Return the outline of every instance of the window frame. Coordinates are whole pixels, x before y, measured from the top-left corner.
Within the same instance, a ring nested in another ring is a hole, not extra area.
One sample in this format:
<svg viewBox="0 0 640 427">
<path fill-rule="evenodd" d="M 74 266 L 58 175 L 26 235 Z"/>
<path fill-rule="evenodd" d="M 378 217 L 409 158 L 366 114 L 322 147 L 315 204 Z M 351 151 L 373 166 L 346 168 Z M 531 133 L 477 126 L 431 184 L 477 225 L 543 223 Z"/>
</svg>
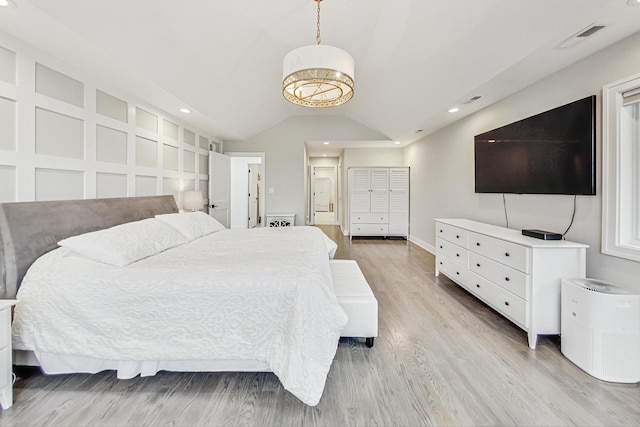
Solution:
<svg viewBox="0 0 640 427">
<path fill-rule="evenodd" d="M 640 103 L 629 106 L 623 106 L 623 93 L 640 88 L 640 73 L 613 83 L 603 86 L 602 121 L 603 128 L 602 145 L 602 253 L 635 261 L 640 261 Z"/>
</svg>

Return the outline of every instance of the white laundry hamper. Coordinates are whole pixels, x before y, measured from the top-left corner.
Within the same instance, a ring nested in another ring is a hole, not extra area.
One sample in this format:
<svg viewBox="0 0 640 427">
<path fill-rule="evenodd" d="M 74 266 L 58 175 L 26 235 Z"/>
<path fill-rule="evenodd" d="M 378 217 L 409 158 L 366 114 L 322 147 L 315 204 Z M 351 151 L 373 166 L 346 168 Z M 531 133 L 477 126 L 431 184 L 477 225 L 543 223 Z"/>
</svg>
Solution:
<svg viewBox="0 0 640 427">
<path fill-rule="evenodd" d="M 562 279 L 561 292 L 561 351 L 571 361 L 590 375 L 605 381 L 628 383 L 640 382 L 640 295 L 603 281 L 592 279 L 577 278 L 573 279 Z"/>
</svg>

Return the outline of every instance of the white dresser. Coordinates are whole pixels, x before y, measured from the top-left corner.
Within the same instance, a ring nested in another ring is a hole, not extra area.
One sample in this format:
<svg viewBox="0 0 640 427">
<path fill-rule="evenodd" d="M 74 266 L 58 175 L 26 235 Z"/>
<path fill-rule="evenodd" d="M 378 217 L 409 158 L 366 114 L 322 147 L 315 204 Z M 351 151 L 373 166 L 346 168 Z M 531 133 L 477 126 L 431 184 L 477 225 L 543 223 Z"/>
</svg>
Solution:
<svg viewBox="0 0 640 427">
<path fill-rule="evenodd" d="M 18 302 L 15 300 L 0 300 L 0 404 L 4 410 L 12 406 L 13 402 L 13 389 L 12 360 L 11 335 L 11 307 Z"/>
<path fill-rule="evenodd" d="M 464 219 L 435 219 L 436 275 L 443 273 L 527 332 L 529 347 L 535 349 L 538 335 L 551 335 L 560 334 L 560 299 L 561 277 L 586 277 L 586 245 L 567 241 L 547 241 L 524 236 L 519 231 Z"/>
</svg>

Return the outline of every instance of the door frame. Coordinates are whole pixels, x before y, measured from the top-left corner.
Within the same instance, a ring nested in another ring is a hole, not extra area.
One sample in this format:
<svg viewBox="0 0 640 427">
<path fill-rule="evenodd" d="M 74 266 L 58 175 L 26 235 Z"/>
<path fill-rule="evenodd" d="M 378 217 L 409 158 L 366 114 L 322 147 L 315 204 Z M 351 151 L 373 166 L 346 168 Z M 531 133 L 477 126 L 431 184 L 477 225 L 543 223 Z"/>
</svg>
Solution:
<svg viewBox="0 0 640 427">
<path fill-rule="evenodd" d="M 315 172 L 316 168 L 329 169 L 333 169 L 333 174 L 332 184 L 334 199 L 333 224 L 336 225 L 338 224 L 338 192 L 337 175 L 338 169 L 337 165 L 311 165 L 310 175 L 310 215 L 309 213 L 310 221 L 310 225 L 315 225 Z"/>
<path fill-rule="evenodd" d="M 267 188 L 266 161 L 266 157 L 264 152 L 225 152 L 224 154 L 230 157 L 257 157 L 261 158 L 262 174 L 262 183 L 263 191 L 260 192 L 259 197 L 259 213 L 261 220 L 262 227 L 266 227 L 266 193 L 265 189 Z"/>
</svg>

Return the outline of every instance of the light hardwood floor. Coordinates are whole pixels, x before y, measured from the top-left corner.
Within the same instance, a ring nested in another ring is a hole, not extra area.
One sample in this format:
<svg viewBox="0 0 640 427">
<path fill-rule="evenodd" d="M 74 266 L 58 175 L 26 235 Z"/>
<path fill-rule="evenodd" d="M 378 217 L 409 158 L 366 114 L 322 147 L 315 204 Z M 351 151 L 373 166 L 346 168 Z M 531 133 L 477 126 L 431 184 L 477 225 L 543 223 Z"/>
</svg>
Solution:
<svg viewBox="0 0 640 427">
<path fill-rule="evenodd" d="M 536 351 L 528 349 L 526 334 L 443 276 L 434 277 L 434 256 L 412 244 L 397 240 L 354 239 L 351 244 L 334 226 L 321 226 L 339 245 L 336 258 L 357 259 L 379 302 L 379 335 L 373 348 L 368 349 L 360 339 L 342 339 L 328 377 L 324 394 L 318 406 L 308 407 L 284 390 L 275 376 L 269 373 L 161 373 L 153 377 L 118 380 L 112 372 L 89 375 L 45 376 L 36 371 L 23 371 L 15 384 L 15 406 L 0 413 L 0 425 L 271 425 L 275 426 L 322 425 L 332 426 L 347 425 L 554 425 L 640 425 L 640 386 L 604 383 L 589 376 L 561 355 L 558 337 L 540 339 Z"/>
</svg>

